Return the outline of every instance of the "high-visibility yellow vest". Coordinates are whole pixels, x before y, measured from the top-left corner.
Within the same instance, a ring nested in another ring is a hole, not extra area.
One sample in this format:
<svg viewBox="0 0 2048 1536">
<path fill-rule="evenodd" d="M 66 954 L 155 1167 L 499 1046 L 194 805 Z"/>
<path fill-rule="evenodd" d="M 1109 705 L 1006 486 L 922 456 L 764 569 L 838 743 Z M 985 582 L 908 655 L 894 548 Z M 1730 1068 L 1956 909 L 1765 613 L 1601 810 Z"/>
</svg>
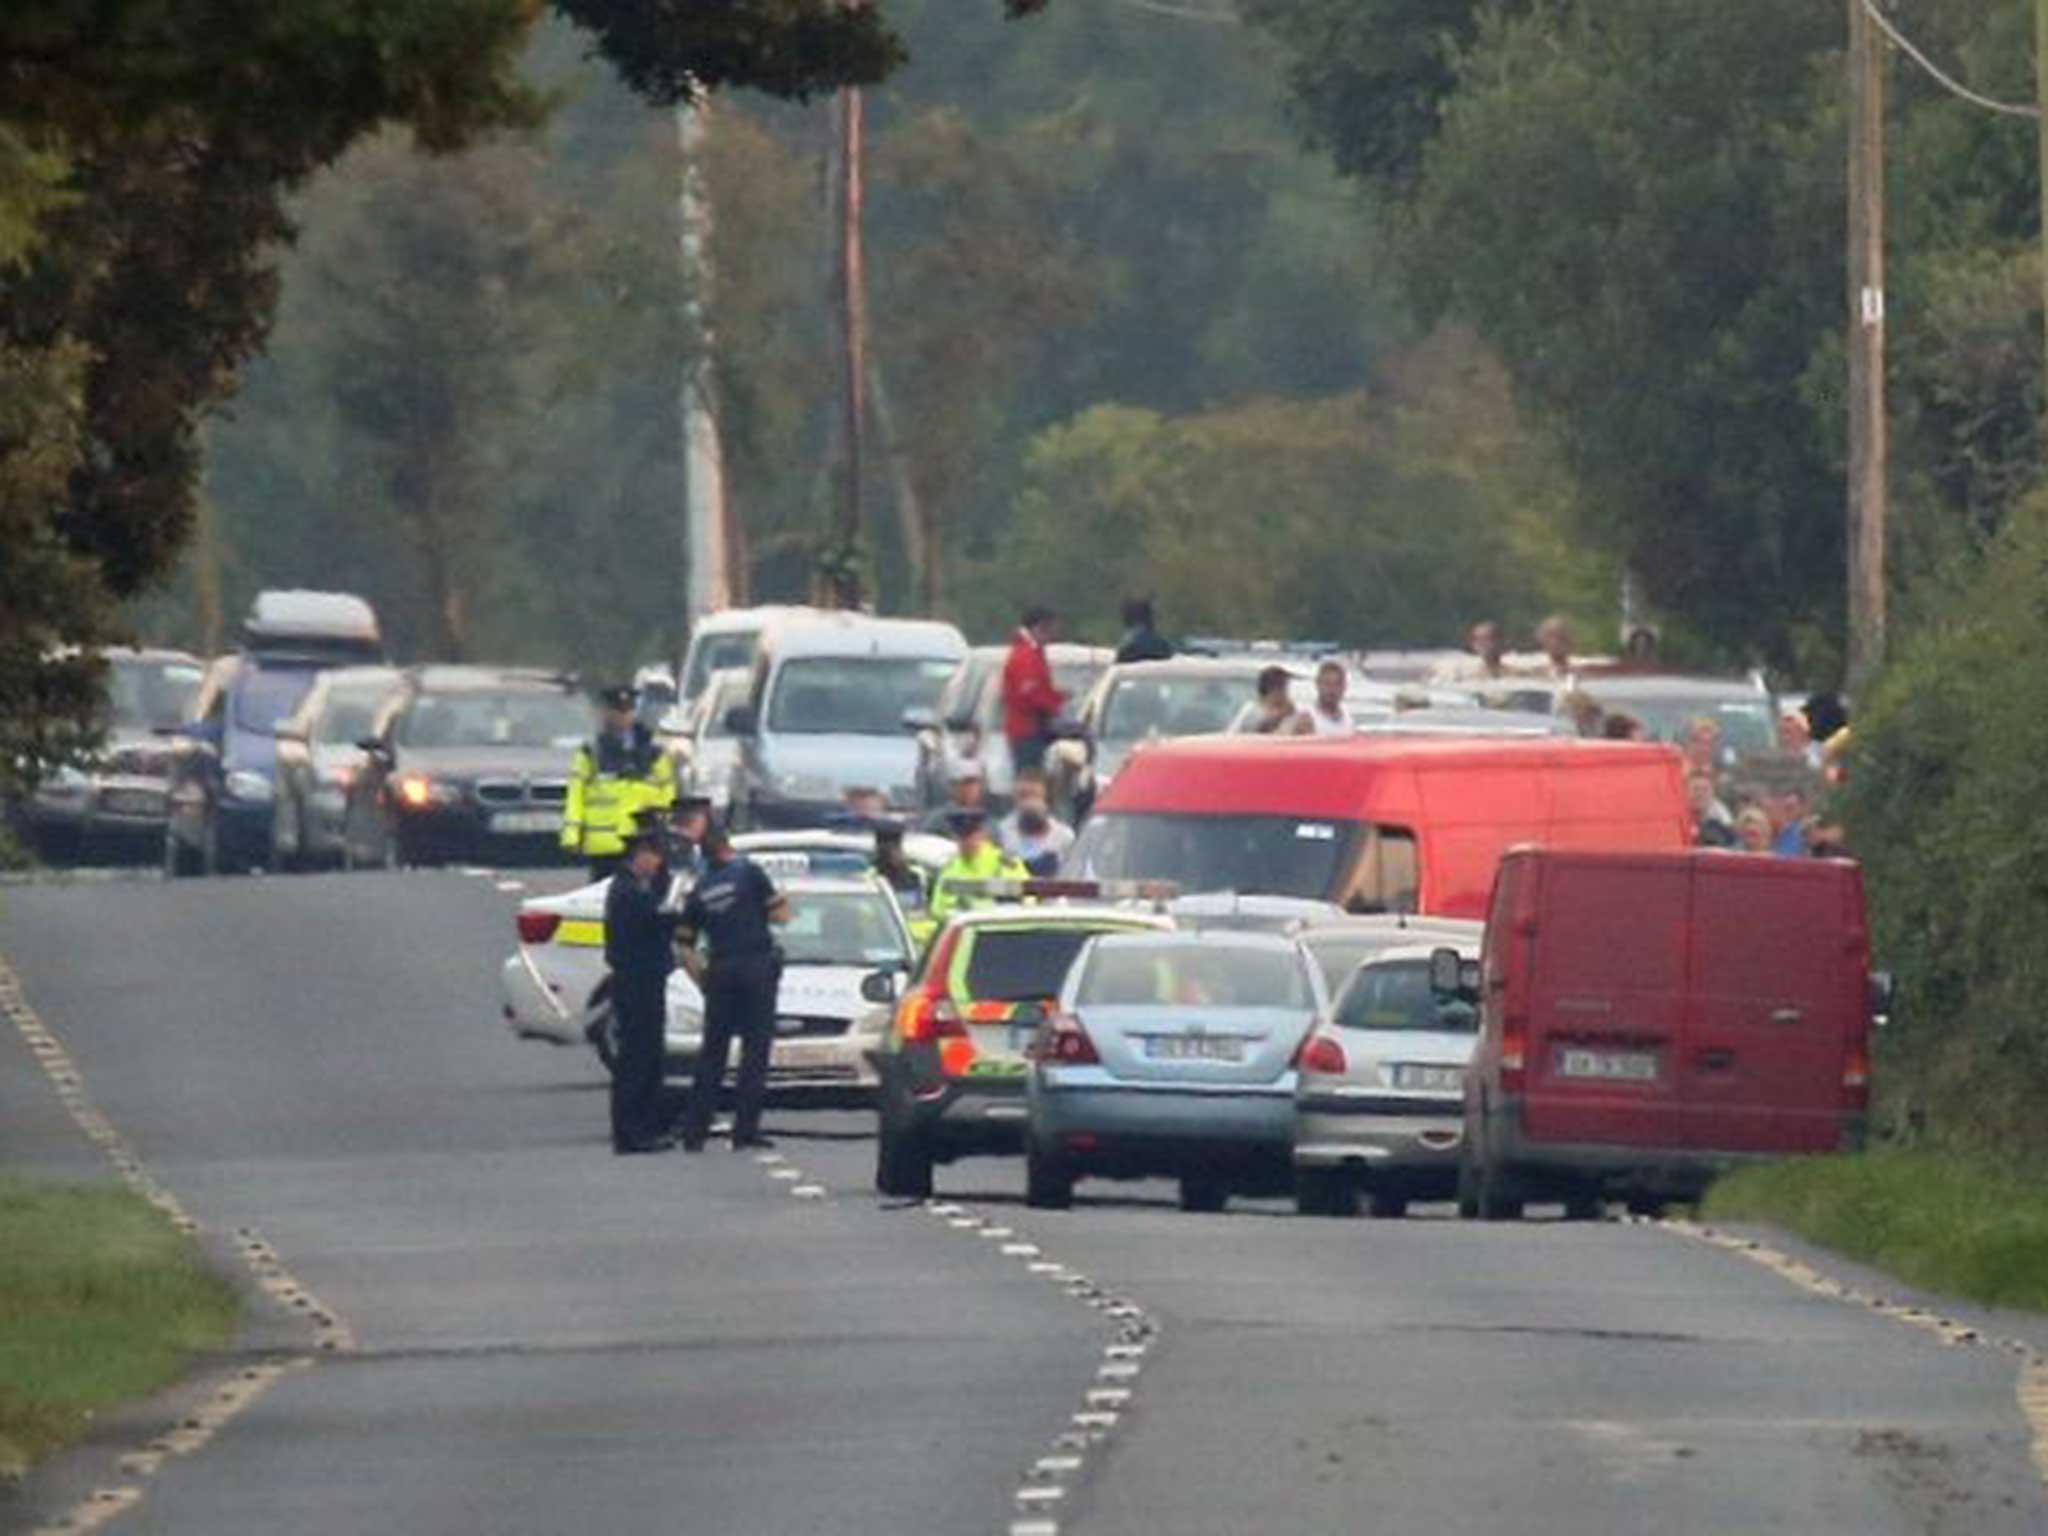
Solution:
<svg viewBox="0 0 2048 1536">
<path fill-rule="evenodd" d="M 929 903 L 930 916 L 939 923 L 945 922 L 955 911 L 980 904 L 979 898 L 954 892 L 953 882 L 1028 878 L 1028 872 L 1023 864 L 1007 855 L 991 838 L 973 859 L 960 852 L 942 868 L 934 883 Z"/>
<path fill-rule="evenodd" d="M 605 738 L 580 746 L 572 762 L 565 801 L 565 817 L 560 839 L 563 850 L 592 860 L 620 855 L 641 811 L 669 808 L 675 802 L 676 784 L 672 763 L 645 728 L 636 725 L 631 736 L 623 743 L 616 738 Z"/>
</svg>

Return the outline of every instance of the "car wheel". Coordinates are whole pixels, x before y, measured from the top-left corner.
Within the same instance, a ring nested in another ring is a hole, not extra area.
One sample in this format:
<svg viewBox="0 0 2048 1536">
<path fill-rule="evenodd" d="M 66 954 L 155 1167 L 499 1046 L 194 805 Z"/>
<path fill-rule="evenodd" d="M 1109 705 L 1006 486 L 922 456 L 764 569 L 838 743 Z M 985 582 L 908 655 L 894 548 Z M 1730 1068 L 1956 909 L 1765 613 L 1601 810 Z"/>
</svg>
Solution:
<svg viewBox="0 0 2048 1536">
<path fill-rule="evenodd" d="M 1397 1191 L 1375 1191 L 1370 1195 L 1368 1208 L 1371 1216 L 1377 1219 L 1402 1219 L 1407 1215 L 1409 1202 L 1407 1196 Z"/>
<path fill-rule="evenodd" d="M 1466 1220 L 1477 1219 L 1479 1211 L 1477 1171 L 1469 1150 L 1460 1163 L 1457 1192 L 1457 1207 L 1459 1218 Z"/>
<path fill-rule="evenodd" d="M 913 1132 L 896 1127 L 884 1116 L 877 1139 L 876 1187 L 879 1193 L 892 1198 L 921 1200 L 931 1198 L 934 1186 L 933 1158 L 929 1146 Z"/>
<path fill-rule="evenodd" d="M 1626 1207 L 1630 1215 L 1649 1220 L 1661 1220 L 1665 1215 L 1668 1208 L 1667 1202 L 1657 1197 L 1637 1196 L 1628 1199 Z"/>
<path fill-rule="evenodd" d="M 1071 1166 L 1034 1140 L 1026 1145 L 1026 1205 L 1034 1209 L 1065 1210 L 1072 1206 L 1075 1175 Z"/>
<path fill-rule="evenodd" d="M 1302 1167 L 1295 1170 L 1295 1197 L 1297 1213 L 1304 1216 L 1340 1218 L 1357 1215 L 1358 1192 L 1354 1179 L 1343 1169 Z"/>
<path fill-rule="evenodd" d="M 196 857 L 197 873 L 209 877 L 219 875 L 222 871 L 218 821 L 210 813 L 204 822 L 200 847 Z"/>
<path fill-rule="evenodd" d="M 1597 1189 L 1580 1189 L 1567 1192 L 1564 1202 L 1564 1220 L 1578 1222 L 1596 1221 L 1602 1219 L 1605 1213 L 1604 1203 Z"/>
<path fill-rule="evenodd" d="M 1194 1213 L 1215 1213 L 1223 1211 L 1227 1203 L 1227 1190 L 1221 1181 L 1211 1176 L 1199 1175 L 1183 1175 L 1179 1187 L 1179 1203 L 1183 1211 Z"/>
</svg>

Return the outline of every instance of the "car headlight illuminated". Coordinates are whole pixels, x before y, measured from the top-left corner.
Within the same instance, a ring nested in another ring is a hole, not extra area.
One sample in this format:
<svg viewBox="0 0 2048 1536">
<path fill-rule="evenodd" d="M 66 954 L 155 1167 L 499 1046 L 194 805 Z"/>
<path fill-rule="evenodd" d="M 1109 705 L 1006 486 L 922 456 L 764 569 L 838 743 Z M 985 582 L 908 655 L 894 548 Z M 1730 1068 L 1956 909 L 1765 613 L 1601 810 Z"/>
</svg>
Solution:
<svg viewBox="0 0 2048 1536">
<path fill-rule="evenodd" d="M 435 780 L 424 774 L 411 773 L 400 776 L 396 784 L 396 797 L 402 807 L 411 810 L 421 810 L 455 803 L 460 797 L 460 790 L 454 785 Z"/>
<path fill-rule="evenodd" d="M 231 770 L 225 776 L 224 784 L 227 794 L 234 799 L 255 802 L 267 802 L 273 798 L 274 789 L 271 780 L 263 774 L 248 770 Z"/>
</svg>

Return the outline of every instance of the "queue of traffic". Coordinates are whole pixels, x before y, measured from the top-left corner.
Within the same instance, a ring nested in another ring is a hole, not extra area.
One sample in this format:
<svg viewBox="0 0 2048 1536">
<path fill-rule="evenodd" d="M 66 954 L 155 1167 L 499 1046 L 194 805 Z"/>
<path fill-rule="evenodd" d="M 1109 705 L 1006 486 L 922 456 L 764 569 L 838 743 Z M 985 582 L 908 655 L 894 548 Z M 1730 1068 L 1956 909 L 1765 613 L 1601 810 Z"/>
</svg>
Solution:
<svg viewBox="0 0 2048 1536">
<path fill-rule="evenodd" d="M 1416 693 L 1413 681 L 1358 690 L 1358 730 L 1324 737 L 1223 734 L 1259 673 L 1278 665 L 1311 689 L 1323 655 L 1247 646 L 1240 654 L 1118 664 L 1071 652 L 1055 664 L 1100 668 L 1083 701 L 1095 728 L 1063 730 L 1048 757 L 1066 748 L 1092 768 L 1078 837 L 1055 878 L 976 881 L 945 921 L 868 872 L 872 834 L 809 785 L 819 827 L 755 829 L 740 843 L 775 874 L 792 908 L 770 1081 L 787 1103 L 871 1101 L 876 1113 L 876 1186 L 884 1195 L 924 1199 L 960 1158 L 1017 1158 L 1029 1204 L 1059 1209 L 1088 1180 L 1170 1177 L 1189 1210 L 1216 1210 L 1233 1196 L 1291 1195 L 1303 1214 L 1400 1216 L 1414 1202 L 1455 1200 L 1464 1214 L 1499 1219 L 1542 1201 L 1584 1218 L 1617 1199 L 1642 1212 L 1696 1197 L 1713 1173 L 1741 1160 L 1852 1146 L 1862 1133 L 1872 1019 L 1880 1012 L 1854 864 L 1699 852 L 1686 755 L 1664 742 L 1585 736 L 1553 716 Z M 607 1050 L 600 891 L 528 901 L 503 975 L 506 1018 L 516 1033 Z M 992 653 L 963 652 L 936 708 L 906 705 L 900 724 L 917 748 L 902 782 L 861 761 L 838 788 L 903 813 L 971 778 L 978 807 L 1016 779 L 972 762 L 990 740 Z M 776 655 L 813 655 L 775 634 L 785 615 L 757 632 L 750 663 L 706 668 L 703 685 L 747 678 L 724 720 L 743 741 L 778 699 Z M 1774 718 L 1754 683 L 1670 680 L 1672 695 L 1738 723 L 1726 736 L 1749 747 L 1748 717 Z M 703 1003 L 681 972 L 670 983 L 667 1043 L 673 1072 L 693 1066 Z M 927 884 L 952 856 L 944 837 L 913 834 Z M 1162 710 L 1127 747 L 1106 729 L 1150 704 Z M 1656 697 L 1654 676 L 1627 674 L 1633 702 Z"/>
<path fill-rule="evenodd" d="M 1399 1215 L 1411 1202 L 1453 1199 L 1470 1215 L 1509 1216 L 1538 1199 L 1586 1216 L 1614 1197 L 1642 1210 L 1695 1195 L 1711 1171 L 1746 1157 L 1831 1149 L 1860 1135 L 1874 986 L 1853 863 L 1699 853 L 1710 803 L 1817 770 L 1818 758 L 1784 751 L 1777 705 L 1758 679 L 1675 678 L 1645 664 L 1556 655 L 1517 671 L 1493 648 L 1348 656 L 1321 645 L 1207 641 L 1171 658 L 1044 643 L 1045 686 L 1063 705 L 1020 763 L 1003 648 L 971 648 L 952 625 L 791 608 L 721 614 L 700 624 L 680 668 L 641 677 L 648 782 L 711 805 L 790 901 L 769 1082 L 786 1100 L 872 1103 L 881 1192 L 922 1198 L 960 1157 L 1015 1156 L 1032 1205 L 1064 1206 L 1084 1180 L 1171 1177 L 1189 1209 L 1214 1209 L 1235 1194 L 1292 1194 L 1303 1213 Z M 211 662 L 164 651 L 110 656 L 112 732 L 98 762 L 51 778 L 28 809 L 31 829 L 51 842 L 160 837 L 166 873 L 592 857 L 575 758 L 591 751 L 589 707 L 574 679 L 535 669 L 388 665 L 368 606 L 338 593 L 264 593 L 238 652 Z M 526 901 L 500 982 L 513 1033 L 618 1057 L 604 949 L 604 885 Z M 1030 881 L 1004 857 L 930 900 L 956 853 L 945 815 L 999 812 L 1030 787 L 1077 836 Z M 693 1070 L 705 1026 L 700 985 L 682 969 L 668 980 L 664 1056 L 673 1075 Z M 894 877 L 876 872 L 877 827 L 891 829 Z"/>
</svg>

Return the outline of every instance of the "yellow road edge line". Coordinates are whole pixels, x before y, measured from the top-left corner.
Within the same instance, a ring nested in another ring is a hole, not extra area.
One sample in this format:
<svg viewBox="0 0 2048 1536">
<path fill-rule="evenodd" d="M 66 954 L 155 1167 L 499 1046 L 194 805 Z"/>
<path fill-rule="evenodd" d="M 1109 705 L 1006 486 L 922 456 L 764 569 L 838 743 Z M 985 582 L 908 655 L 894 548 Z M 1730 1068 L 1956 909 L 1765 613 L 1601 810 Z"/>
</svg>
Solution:
<svg viewBox="0 0 2048 1536">
<path fill-rule="evenodd" d="M 253 1228 L 239 1227 L 233 1245 L 261 1291 L 304 1319 L 314 1334 L 313 1352 L 236 1366 L 208 1379 L 200 1405 L 184 1416 L 176 1427 L 118 1458 L 120 1472 L 132 1481 L 98 1489 L 47 1525 L 33 1529 L 30 1536 L 70 1536 L 99 1529 L 141 1503 L 146 1479 L 154 1475 L 167 1455 L 186 1456 L 204 1448 L 220 1430 L 255 1403 L 284 1375 L 312 1366 L 321 1355 L 353 1353 L 358 1345 L 349 1324 L 294 1276 L 275 1251 Z M 17 974 L 0 956 L 0 1012 L 10 1020 L 79 1132 L 99 1150 L 123 1185 L 163 1213 L 177 1230 L 196 1237 L 202 1228 L 173 1193 L 152 1176 L 133 1147 L 88 1097 L 82 1074 L 61 1041 L 28 1003 Z"/>
<path fill-rule="evenodd" d="M 2031 1436 L 2031 1455 L 2038 1476 L 2048 1492 L 2048 1355 L 2024 1340 L 1984 1336 L 1979 1329 L 1920 1306 L 1898 1303 L 1874 1296 L 1825 1274 L 1808 1263 L 1756 1239 L 1722 1232 L 1708 1225 L 1679 1218 L 1664 1218 L 1651 1223 L 1673 1234 L 1736 1254 L 1766 1269 L 1807 1293 L 1861 1308 L 1936 1336 L 1944 1345 L 1989 1347 L 2015 1356 L 2019 1363 L 2015 1386 L 2016 1399 Z"/>
</svg>

